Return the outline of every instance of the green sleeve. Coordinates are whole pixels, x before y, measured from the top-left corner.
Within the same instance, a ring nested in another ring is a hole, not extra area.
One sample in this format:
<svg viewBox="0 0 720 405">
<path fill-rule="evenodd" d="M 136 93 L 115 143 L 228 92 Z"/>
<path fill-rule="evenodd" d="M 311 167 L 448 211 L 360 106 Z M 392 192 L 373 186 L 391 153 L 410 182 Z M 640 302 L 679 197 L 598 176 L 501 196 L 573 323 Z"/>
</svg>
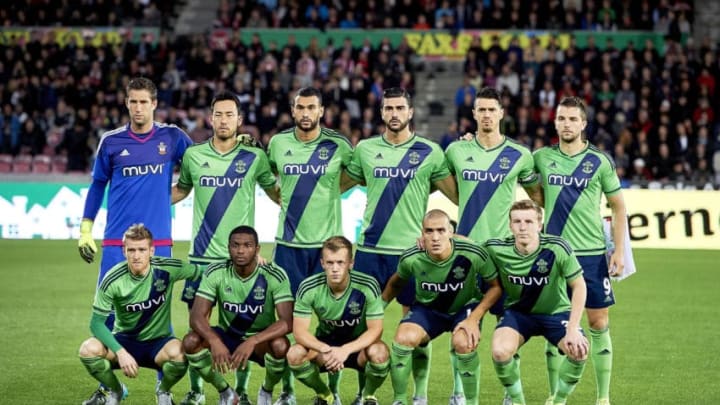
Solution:
<svg viewBox="0 0 720 405">
<path fill-rule="evenodd" d="M 404 280 L 408 280 L 412 275 L 412 269 L 408 259 L 401 259 L 398 265 L 397 272 L 398 276 Z"/>
<path fill-rule="evenodd" d="M 182 262 L 182 264 L 178 272 L 178 279 L 187 279 L 195 281 L 201 278 L 204 270 L 203 266 L 192 264 L 186 262 Z"/>
<path fill-rule="evenodd" d="M 276 304 L 283 302 L 293 301 L 293 296 L 291 292 L 289 280 L 286 276 L 277 285 L 277 287 L 274 292 L 274 300 Z M 283 269 L 283 275 L 285 273 Z"/>
<path fill-rule="evenodd" d="M 276 137 L 272 137 L 268 145 L 267 150 L 268 163 L 272 172 L 278 174 L 277 165 L 273 157 L 273 150 L 274 150 L 273 146 L 277 138 Z"/>
<path fill-rule="evenodd" d="M 274 174 L 272 173 L 268 159 L 264 152 L 260 150 L 258 153 L 258 159 L 259 157 L 257 175 L 256 179 L 258 184 L 264 189 L 270 188 L 276 184 L 277 180 Z"/>
<path fill-rule="evenodd" d="M 90 330 L 93 336 L 99 340 L 114 353 L 117 353 L 122 347 L 108 328 L 105 323 L 108 317 L 107 315 L 103 315 L 93 312 L 90 322 Z"/>
<path fill-rule="evenodd" d="M 384 315 L 384 308 L 381 297 L 377 295 L 373 294 L 367 296 L 368 302 L 366 312 L 366 319 L 383 319 Z"/>
<path fill-rule="evenodd" d="M 534 168 L 534 162 L 532 154 L 529 151 L 523 150 L 522 155 L 521 162 L 521 166 L 518 178 L 518 182 L 524 187 L 533 186 L 539 182 L 539 177 Z"/>
<path fill-rule="evenodd" d="M 431 182 L 442 180 L 446 178 L 451 175 L 445 155 L 442 151 L 439 146 L 433 145 L 433 152 L 430 154 L 433 155 L 433 160 L 434 167 L 433 172 L 431 176 Z"/>
<path fill-rule="evenodd" d="M 446 151 L 445 155 L 448 168 L 451 174 L 455 175 L 456 174 L 456 170 L 453 163 L 453 157 L 455 148 L 451 144 Z"/>
<path fill-rule="evenodd" d="M 354 152 L 346 170 L 347 174 L 354 180 L 359 181 L 364 181 L 364 176 L 361 159 L 361 145 L 358 145 Z"/>
<path fill-rule="evenodd" d="M 188 155 L 183 160 L 181 166 L 180 175 L 177 184 L 178 187 L 187 190 L 191 190 L 193 187 L 191 172 L 190 166 L 191 162 L 191 158 L 190 160 Z"/>
<path fill-rule="evenodd" d="M 215 303 L 216 299 L 216 288 L 217 280 L 220 275 L 221 270 L 217 270 L 212 272 L 207 271 L 201 282 L 196 294 L 214 303 Z"/>
<path fill-rule="evenodd" d="M 303 289 L 299 289 L 301 292 L 296 299 L 294 307 L 293 316 L 300 318 L 310 318 L 312 315 L 312 292 L 308 290 Z"/>
</svg>

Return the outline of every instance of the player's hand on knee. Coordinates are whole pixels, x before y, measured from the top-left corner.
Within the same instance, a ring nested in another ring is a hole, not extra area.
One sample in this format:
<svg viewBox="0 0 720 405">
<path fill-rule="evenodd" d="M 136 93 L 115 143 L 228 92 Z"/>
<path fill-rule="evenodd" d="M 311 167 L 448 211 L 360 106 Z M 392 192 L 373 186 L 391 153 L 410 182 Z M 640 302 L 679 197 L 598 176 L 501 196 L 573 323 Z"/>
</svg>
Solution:
<svg viewBox="0 0 720 405">
<path fill-rule="evenodd" d="M 117 354 L 118 363 L 120 368 L 123 372 L 125 376 L 132 378 L 137 377 L 139 368 L 137 363 L 133 356 L 124 349 L 120 349 Z"/>
<path fill-rule="evenodd" d="M 211 352 L 213 363 L 213 369 L 223 374 L 227 373 L 231 369 L 231 365 L 232 361 L 231 356 L 227 348 L 224 344 L 221 343 L 214 345 L 211 344 Z"/>
<path fill-rule="evenodd" d="M 80 227 L 80 237 L 78 243 L 78 247 L 81 258 L 88 263 L 92 263 L 97 249 L 95 242 L 92 236 L 93 221 L 86 219 L 82 219 Z"/>
<path fill-rule="evenodd" d="M 572 329 L 568 329 L 564 338 L 567 351 L 567 353 L 571 358 L 578 359 L 583 359 L 588 355 L 589 344 L 587 340 L 583 334 L 578 330 Z"/>
<path fill-rule="evenodd" d="M 239 368 L 243 370 L 247 367 L 247 363 L 254 350 L 255 346 L 250 340 L 247 340 L 237 347 L 232 355 L 231 362 L 231 368 L 235 369 Z"/>
<path fill-rule="evenodd" d="M 466 337 L 467 343 L 467 348 L 471 350 L 475 348 L 479 342 L 481 333 L 478 324 L 468 318 L 458 323 L 453 331 L 453 335 L 460 333 L 464 333 Z"/>
</svg>

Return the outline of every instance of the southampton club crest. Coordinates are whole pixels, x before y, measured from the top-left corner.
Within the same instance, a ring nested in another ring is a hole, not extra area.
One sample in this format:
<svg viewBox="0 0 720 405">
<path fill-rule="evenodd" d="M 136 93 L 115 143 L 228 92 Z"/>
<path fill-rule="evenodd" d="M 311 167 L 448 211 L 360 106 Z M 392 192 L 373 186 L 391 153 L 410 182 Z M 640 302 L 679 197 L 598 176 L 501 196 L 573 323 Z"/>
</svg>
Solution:
<svg viewBox="0 0 720 405">
<path fill-rule="evenodd" d="M 325 147 L 321 147 L 318 151 L 318 158 L 321 160 L 326 160 L 330 157 L 330 153 L 328 149 Z"/>
<path fill-rule="evenodd" d="M 167 146 L 164 142 L 160 142 L 158 145 L 158 153 L 161 155 L 165 155 L 167 152 Z"/>
<path fill-rule="evenodd" d="M 239 174 L 244 174 L 247 170 L 246 163 L 243 161 L 239 161 L 235 163 L 235 172 Z"/>
<path fill-rule="evenodd" d="M 416 152 L 411 152 L 409 155 L 409 160 L 408 160 L 411 165 L 416 165 L 420 163 L 420 154 Z"/>
<path fill-rule="evenodd" d="M 167 286 L 166 281 L 162 279 L 158 279 L 154 282 L 154 286 L 155 288 L 158 292 L 162 292 L 166 290 Z"/>
<path fill-rule="evenodd" d="M 465 269 L 461 267 L 455 267 L 452 271 L 453 275 L 455 279 L 464 279 L 465 277 Z"/>
<path fill-rule="evenodd" d="M 256 300 L 260 301 L 264 301 L 265 299 L 265 290 L 262 286 L 258 286 L 253 289 L 253 298 Z"/>
<path fill-rule="evenodd" d="M 589 174 L 592 173 L 592 172 L 594 168 L 594 164 L 591 162 L 587 161 L 582 164 L 582 169 L 583 173 Z"/>
<path fill-rule="evenodd" d="M 506 157 L 502 157 L 499 161 L 499 166 L 502 170 L 506 170 L 510 169 L 510 159 Z"/>
<path fill-rule="evenodd" d="M 353 301 L 348 304 L 349 312 L 352 315 L 357 315 L 361 313 L 361 310 L 359 302 Z"/>
<path fill-rule="evenodd" d="M 537 269 L 539 273 L 543 274 L 548 272 L 549 271 L 548 264 L 544 259 L 539 259 L 537 262 Z"/>
</svg>

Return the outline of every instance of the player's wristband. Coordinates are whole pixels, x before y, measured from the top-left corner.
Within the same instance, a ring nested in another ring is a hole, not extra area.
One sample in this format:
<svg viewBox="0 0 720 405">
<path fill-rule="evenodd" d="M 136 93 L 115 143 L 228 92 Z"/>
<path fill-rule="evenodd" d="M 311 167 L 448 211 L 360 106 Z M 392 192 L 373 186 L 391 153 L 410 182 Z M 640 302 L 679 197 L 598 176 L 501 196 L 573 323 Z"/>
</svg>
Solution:
<svg viewBox="0 0 720 405">
<path fill-rule="evenodd" d="M 93 220 L 85 218 L 81 220 L 80 229 L 80 233 L 83 234 L 88 233 L 86 234 L 91 234 L 92 232 L 93 224 Z"/>
</svg>

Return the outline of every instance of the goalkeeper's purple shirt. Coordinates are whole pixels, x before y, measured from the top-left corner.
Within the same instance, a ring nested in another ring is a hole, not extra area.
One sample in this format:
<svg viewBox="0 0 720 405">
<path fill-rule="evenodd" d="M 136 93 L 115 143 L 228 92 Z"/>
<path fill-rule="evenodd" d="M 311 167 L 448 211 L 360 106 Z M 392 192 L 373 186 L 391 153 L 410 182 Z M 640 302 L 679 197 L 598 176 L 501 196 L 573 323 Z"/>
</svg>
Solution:
<svg viewBox="0 0 720 405">
<path fill-rule="evenodd" d="M 143 223 L 152 232 L 155 246 L 172 246 L 171 219 L 171 189 L 174 166 L 179 165 L 186 149 L 193 143 L 186 133 L 176 126 L 155 122 L 151 131 L 145 134 L 136 134 L 131 131 L 129 124 L 105 133 L 101 138 L 92 174 L 93 182 L 86 201 L 84 217 L 94 219 L 100 204 L 94 210 L 91 195 L 94 186 L 104 192 L 105 184 L 109 183 L 107 206 L 107 222 L 104 235 L 103 246 L 122 246 L 122 236 L 129 226 L 136 223 Z"/>
</svg>

